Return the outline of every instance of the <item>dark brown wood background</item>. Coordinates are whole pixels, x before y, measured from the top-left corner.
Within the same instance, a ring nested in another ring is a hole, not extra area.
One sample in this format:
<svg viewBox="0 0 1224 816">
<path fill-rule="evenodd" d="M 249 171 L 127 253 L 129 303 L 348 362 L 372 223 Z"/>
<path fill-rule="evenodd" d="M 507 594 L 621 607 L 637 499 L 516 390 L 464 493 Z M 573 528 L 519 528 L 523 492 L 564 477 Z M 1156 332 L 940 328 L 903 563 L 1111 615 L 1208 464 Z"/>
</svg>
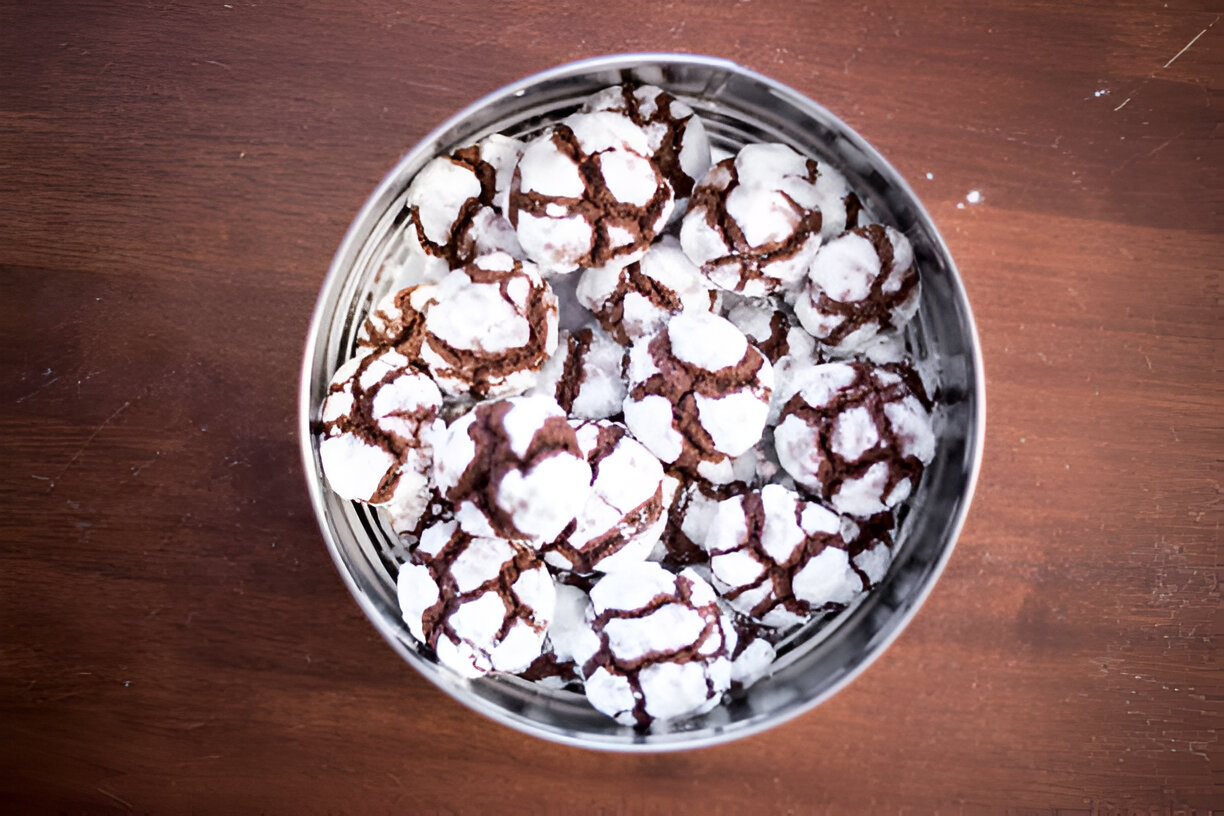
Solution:
<svg viewBox="0 0 1224 816">
<path fill-rule="evenodd" d="M 1224 27 L 1218 2 L 902 2 L 499 2 L 13 2 L 0 3 L 0 503 L 0 801 L 3 812 L 402 813 L 1195 813 L 1224 812 L 1224 663 L 1220 655 L 1224 432 L 1222 263 Z M 293 424 L 300 353 L 317 289 L 351 217 L 396 158 L 441 119 L 504 83 L 564 61 L 623 50 L 679 50 L 724 56 L 773 76 L 826 104 L 878 147 L 916 187 L 958 259 L 979 323 L 989 385 L 985 464 L 969 521 L 948 570 L 912 626 L 867 673 L 826 705 L 774 731 L 719 748 L 666 756 L 610 756 L 545 744 L 485 721 L 426 684 L 377 637 L 335 574 L 307 502 Z"/>
</svg>

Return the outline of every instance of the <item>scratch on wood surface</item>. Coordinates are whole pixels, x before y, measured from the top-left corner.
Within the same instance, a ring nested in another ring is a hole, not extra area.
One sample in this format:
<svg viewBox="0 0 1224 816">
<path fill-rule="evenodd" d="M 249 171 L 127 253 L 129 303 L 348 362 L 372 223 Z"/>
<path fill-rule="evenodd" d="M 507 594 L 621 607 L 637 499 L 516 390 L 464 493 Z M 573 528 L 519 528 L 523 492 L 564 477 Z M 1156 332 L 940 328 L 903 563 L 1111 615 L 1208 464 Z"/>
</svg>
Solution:
<svg viewBox="0 0 1224 816">
<path fill-rule="evenodd" d="M 206 60 L 206 63 L 216 65 L 223 68 L 228 71 L 232 72 L 232 68 L 228 65 L 219 61 L 213 60 Z"/>
<path fill-rule="evenodd" d="M 143 470 L 157 461 L 160 457 L 160 451 L 156 451 L 154 457 L 131 468 L 130 472 L 132 476 L 138 476 Z"/>
<path fill-rule="evenodd" d="M 1183 54 L 1187 51 L 1209 30 L 1219 21 L 1220 16 L 1216 16 L 1218 17 L 1208 26 L 1202 30 L 1194 37 L 1178 52 L 1164 64 L 1163 68 L 1167 68 Z"/>
<path fill-rule="evenodd" d="M 862 50 L 862 48 L 856 48 L 854 52 L 852 52 L 849 58 L 845 60 L 843 68 L 843 74 L 849 74 L 849 66 L 857 57 Z"/>
<path fill-rule="evenodd" d="M 131 401 L 126 401 L 101 423 L 90 435 L 85 442 L 76 452 L 60 472 L 51 480 L 48 488 L 48 492 L 53 491 L 58 481 L 71 467 L 79 458 L 103 429 L 131 405 Z"/>
<path fill-rule="evenodd" d="M 33 396 L 49 387 L 59 380 L 61 376 L 57 376 L 43 384 L 34 390 L 17 399 L 14 403 L 19 404 L 23 402 L 27 399 Z"/>
<path fill-rule="evenodd" d="M 1184 135 L 1184 130 L 1175 136 L 1165 141 L 1149 152 L 1147 155 L 1150 158 L 1167 147 L 1174 141 Z"/>
<path fill-rule="evenodd" d="M 129 802 L 114 794 L 100 787 L 96 787 L 96 790 L 104 795 L 127 808 L 129 812 L 134 812 L 135 810 L 134 806 Z"/>
<path fill-rule="evenodd" d="M 1156 77 L 1157 73 L 1170 67 L 1176 60 L 1190 49 L 1199 39 L 1216 25 L 1224 15 L 1218 15 L 1211 23 L 1196 35 L 1161 67 L 1152 71 L 1131 93 L 1123 102 L 1113 109 L 1115 113 L 1124 108 L 1138 92 L 1144 88 L 1150 81 Z"/>
<path fill-rule="evenodd" d="M 1148 152 L 1145 156 L 1133 155 L 1126 159 L 1110 172 L 1111 176 L 1115 175 L 1142 158 L 1151 158 L 1174 142 L 1185 134 L 1184 129 L 1172 137 L 1166 140 Z"/>
</svg>

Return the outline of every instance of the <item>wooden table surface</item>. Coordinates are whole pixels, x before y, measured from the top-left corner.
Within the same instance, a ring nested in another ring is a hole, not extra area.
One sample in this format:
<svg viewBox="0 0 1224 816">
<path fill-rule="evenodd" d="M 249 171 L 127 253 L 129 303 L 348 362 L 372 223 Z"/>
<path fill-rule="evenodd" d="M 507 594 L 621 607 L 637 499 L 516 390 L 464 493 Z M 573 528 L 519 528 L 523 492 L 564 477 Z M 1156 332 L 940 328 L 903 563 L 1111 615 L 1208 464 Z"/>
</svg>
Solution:
<svg viewBox="0 0 1224 816">
<path fill-rule="evenodd" d="M 866 3 L 538 2 L 110 2 L 0 5 L 0 419 L 0 810 L 6 813 L 640 813 L 832 813 L 1203 814 L 1224 811 L 1224 666 L 1219 648 L 1224 400 L 1222 340 L 1224 8 L 1208 3 Z M 967 525 L 945 575 L 907 632 L 861 678 L 822 707 L 771 732 L 717 748 L 660 757 L 607 755 L 546 744 L 481 719 L 421 680 L 375 633 L 336 575 L 308 505 L 296 442 L 295 405 L 300 354 L 316 292 L 350 219 L 395 159 L 445 116 L 503 84 L 563 61 L 628 50 L 674 50 L 721 55 L 768 74 L 824 103 L 879 148 L 917 189 L 957 258 L 978 320 L 987 374 L 988 422 L 984 467 Z"/>
</svg>

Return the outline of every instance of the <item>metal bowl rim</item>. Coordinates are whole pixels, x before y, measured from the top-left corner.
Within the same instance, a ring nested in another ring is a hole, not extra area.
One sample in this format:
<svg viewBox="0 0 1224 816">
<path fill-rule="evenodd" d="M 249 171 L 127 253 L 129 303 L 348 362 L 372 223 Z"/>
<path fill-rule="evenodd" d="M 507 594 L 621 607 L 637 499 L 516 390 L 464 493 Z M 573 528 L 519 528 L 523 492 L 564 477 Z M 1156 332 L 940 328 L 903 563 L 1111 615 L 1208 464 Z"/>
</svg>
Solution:
<svg viewBox="0 0 1224 816">
<path fill-rule="evenodd" d="M 918 196 L 901 174 L 867 141 L 828 109 L 796 90 L 765 75 L 723 58 L 661 51 L 605 55 L 567 63 L 524 77 L 481 97 L 431 130 L 384 176 L 349 225 L 323 281 L 309 325 L 300 375 L 298 417 L 300 451 L 313 510 L 328 551 L 345 585 L 380 635 L 415 669 L 420 657 L 406 648 L 356 582 L 328 523 L 322 480 L 310 477 L 316 470 L 312 428 L 313 411 L 311 381 L 321 328 L 330 317 L 325 307 L 329 292 L 342 285 L 347 274 L 341 260 L 353 251 L 367 222 L 380 216 L 379 204 L 401 175 L 440 136 L 498 100 L 515 96 L 542 82 L 576 74 L 631 69 L 645 64 L 706 66 L 747 77 L 807 108 L 816 116 L 842 129 L 875 166 L 886 172 L 914 206 L 915 213 L 932 235 L 933 247 L 946 264 L 965 318 L 974 379 L 974 409 L 965 441 L 972 453 L 963 496 L 939 558 L 907 607 L 890 620 L 891 630 L 860 657 L 858 663 L 822 692 L 749 725 L 701 736 L 699 731 L 663 735 L 674 739 L 652 742 L 597 743 L 575 736 L 534 727 L 530 720 L 511 717 L 503 709 L 475 695 L 466 695 L 437 681 L 430 673 L 417 671 L 458 703 L 514 730 L 560 744 L 612 752 L 633 753 L 658 753 L 714 746 L 761 733 L 805 714 L 844 688 L 875 662 L 910 624 L 940 578 L 961 534 L 975 490 L 983 458 L 986 412 L 984 369 L 978 332 L 961 276 L 945 241 Z"/>
</svg>

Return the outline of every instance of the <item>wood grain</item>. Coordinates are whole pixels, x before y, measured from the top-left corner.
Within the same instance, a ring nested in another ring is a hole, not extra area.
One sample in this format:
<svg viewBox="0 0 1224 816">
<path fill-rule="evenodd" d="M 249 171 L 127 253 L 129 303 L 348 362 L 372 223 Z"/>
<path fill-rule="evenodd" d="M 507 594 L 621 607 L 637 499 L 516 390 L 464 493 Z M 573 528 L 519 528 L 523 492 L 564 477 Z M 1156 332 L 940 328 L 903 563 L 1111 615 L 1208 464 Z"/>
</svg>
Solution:
<svg viewBox="0 0 1224 816">
<path fill-rule="evenodd" d="M 1222 344 L 1224 32 L 1218 5 L 1203 3 L 814 3 L 784 2 L 542 3 L 249 2 L 113 3 L 8 3 L 0 7 L 0 462 L 0 796 L 5 812 L 839 813 L 1202 814 L 1224 810 L 1224 668 L 1219 650 L 1224 399 Z M 909 630 L 863 677 L 818 710 L 764 735 L 696 753 L 646 757 L 601 755 L 545 744 L 486 722 L 434 690 L 378 639 L 336 577 L 309 510 L 296 448 L 294 416 L 299 357 L 315 294 L 349 220 L 392 162 L 435 124 L 479 96 L 531 72 L 584 56 L 632 50 L 674 50 L 721 55 L 773 76 L 824 103 L 879 148 L 917 188 L 957 257 L 978 319 L 989 381 L 985 466 L 968 524 L 946 574 Z"/>
</svg>

